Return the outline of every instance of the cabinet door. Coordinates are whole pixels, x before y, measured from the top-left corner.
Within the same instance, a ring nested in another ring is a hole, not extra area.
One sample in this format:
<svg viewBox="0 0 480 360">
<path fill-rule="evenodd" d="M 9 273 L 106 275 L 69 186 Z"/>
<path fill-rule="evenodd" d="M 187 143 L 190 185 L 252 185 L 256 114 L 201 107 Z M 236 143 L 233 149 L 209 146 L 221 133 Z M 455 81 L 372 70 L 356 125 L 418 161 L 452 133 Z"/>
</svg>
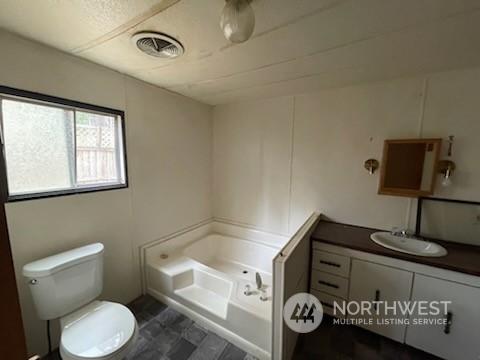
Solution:
<svg viewBox="0 0 480 360">
<path fill-rule="evenodd" d="M 365 301 L 381 301 L 391 303 L 398 301 L 407 301 L 410 299 L 413 274 L 410 272 L 382 265 L 354 259 L 352 263 L 349 300 L 358 302 Z M 384 315 L 384 306 L 379 303 L 378 308 L 379 315 L 372 311 L 372 315 L 362 314 L 355 315 L 349 314 L 349 317 L 353 319 L 366 319 L 365 323 L 358 325 L 374 332 L 400 342 L 404 342 L 406 325 L 402 315 L 393 315 L 393 311 L 388 313 L 388 315 Z M 397 318 L 401 324 L 396 323 Z"/>
<path fill-rule="evenodd" d="M 300 292 L 308 292 L 309 287 L 308 280 L 310 270 L 308 261 L 304 261 L 310 257 L 311 242 L 310 238 L 319 220 L 319 214 L 314 213 L 310 217 L 277 255 L 273 261 L 273 276 L 274 284 L 272 325 L 273 329 L 272 358 L 277 359 L 288 360 L 293 359 L 299 333 L 289 329 L 283 319 L 283 315 L 284 305 L 291 296 Z"/>
<path fill-rule="evenodd" d="M 480 356 L 480 289 L 448 281 L 416 274 L 414 281 L 412 300 L 417 301 L 451 301 L 447 308 L 447 316 L 452 318 L 449 326 L 442 324 L 413 324 L 414 318 L 421 319 L 445 319 L 446 315 L 442 307 L 440 316 L 412 316 L 411 323 L 408 328 L 406 342 L 412 346 L 446 359 L 478 360 Z"/>
</svg>

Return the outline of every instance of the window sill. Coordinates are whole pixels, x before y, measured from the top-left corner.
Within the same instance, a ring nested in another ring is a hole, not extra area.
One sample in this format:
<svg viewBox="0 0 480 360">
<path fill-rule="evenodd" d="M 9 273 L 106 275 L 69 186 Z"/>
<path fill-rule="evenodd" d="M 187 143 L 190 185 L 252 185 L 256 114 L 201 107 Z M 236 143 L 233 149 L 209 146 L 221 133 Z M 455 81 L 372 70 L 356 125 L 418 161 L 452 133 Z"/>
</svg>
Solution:
<svg viewBox="0 0 480 360">
<path fill-rule="evenodd" d="M 62 190 L 46 192 L 29 194 L 15 195 L 8 196 L 7 203 L 15 202 L 33 200 L 64 196 L 75 195 L 97 192 L 115 190 L 124 189 L 128 188 L 128 184 L 114 184 L 116 185 L 96 186 L 83 187 L 79 188 Z"/>
</svg>

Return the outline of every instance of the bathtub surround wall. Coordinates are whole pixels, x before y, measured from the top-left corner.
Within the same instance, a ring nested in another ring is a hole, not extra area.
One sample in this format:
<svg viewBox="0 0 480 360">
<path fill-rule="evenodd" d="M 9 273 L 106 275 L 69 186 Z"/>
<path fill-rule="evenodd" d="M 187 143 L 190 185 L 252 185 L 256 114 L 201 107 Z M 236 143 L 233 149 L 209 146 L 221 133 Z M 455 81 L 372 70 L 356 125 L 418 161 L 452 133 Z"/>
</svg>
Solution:
<svg viewBox="0 0 480 360">
<path fill-rule="evenodd" d="M 105 246 L 105 284 L 102 298 L 126 304 L 141 294 L 141 288 L 138 259 L 139 246 L 211 218 L 210 206 L 212 122 L 211 107 L 147 84 L 102 67 L 7 33 L 0 30 L 0 45 L 3 50 L 0 59 L 0 84 L 113 108 L 125 110 L 129 183 L 129 189 L 76 195 L 6 204 L 7 217 L 29 353 L 45 354 L 47 341 L 44 322 L 37 319 L 30 294 L 21 274 L 22 266 L 29 261 L 92 242 L 102 242 Z"/>
<path fill-rule="evenodd" d="M 216 218 L 229 220 L 250 225 L 273 232 L 288 233 L 289 212 L 288 207 L 290 196 L 290 178 L 292 135 L 293 97 L 259 101 L 250 103 L 226 105 L 215 107 L 214 114 L 214 212 Z"/>
<path fill-rule="evenodd" d="M 377 195 L 379 172 L 369 175 L 362 165 L 367 158 L 381 159 L 384 140 L 396 138 L 439 137 L 456 136 L 452 160 L 456 162 L 457 168 L 450 187 L 443 189 L 438 176 L 435 196 L 480 201 L 480 168 L 477 164 L 480 156 L 480 130 L 478 94 L 480 90 L 480 68 L 431 74 L 426 76 L 360 85 L 288 97 L 216 106 L 214 110 L 214 217 L 221 218 L 284 233 L 293 233 L 312 211 L 319 210 L 335 221 L 390 230 L 392 226 L 414 226 L 416 201 L 407 198 Z M 447 154 L 445 140 L 441 158 Z"/>
</svg>

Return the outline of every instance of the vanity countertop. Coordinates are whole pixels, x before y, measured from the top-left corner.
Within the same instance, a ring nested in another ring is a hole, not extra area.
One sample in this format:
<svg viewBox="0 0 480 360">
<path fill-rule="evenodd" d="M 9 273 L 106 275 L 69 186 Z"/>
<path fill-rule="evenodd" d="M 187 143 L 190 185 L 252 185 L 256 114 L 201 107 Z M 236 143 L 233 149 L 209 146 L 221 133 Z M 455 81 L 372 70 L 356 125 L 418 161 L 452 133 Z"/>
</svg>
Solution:
<svg viewBox="0 0 480 360">
<path fill-rule="evenodd" d="M 318 224 L 311 237 L 313 241 L 319 241 L 356 250 L 418 263 L 473 275 L 480 276 L 480 247 L 437 240 L 431 240 L 441 245 L 448 251 L 448 255 L 441 257 L 425 257 L 407 254 L 391 250 L 383 247 L 377 244 L 370 239 L 370 235 L 375 232 L 385 230 L 380 230 L 325 221 L 320 221 Z"/>
</svg>

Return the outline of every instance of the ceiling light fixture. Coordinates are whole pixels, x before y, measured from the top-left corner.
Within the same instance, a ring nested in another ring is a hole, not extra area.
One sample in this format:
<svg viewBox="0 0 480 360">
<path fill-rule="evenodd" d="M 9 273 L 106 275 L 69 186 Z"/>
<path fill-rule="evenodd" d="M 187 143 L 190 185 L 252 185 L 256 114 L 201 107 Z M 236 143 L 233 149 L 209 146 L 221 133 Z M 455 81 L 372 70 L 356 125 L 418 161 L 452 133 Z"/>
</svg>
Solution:
<svg viewBox="0 0 480 360">
<path fill-rule="evenodd" d="M 247 41 L 251 36 L 254 30 L 255 24 L 255 15 L 253 9 L 250 4 L 252 0 L 226 0 L 226 4 L 221 14 L 220 25 L 226 38 L 233 43 L 241 43 Z"/>
</svg>

